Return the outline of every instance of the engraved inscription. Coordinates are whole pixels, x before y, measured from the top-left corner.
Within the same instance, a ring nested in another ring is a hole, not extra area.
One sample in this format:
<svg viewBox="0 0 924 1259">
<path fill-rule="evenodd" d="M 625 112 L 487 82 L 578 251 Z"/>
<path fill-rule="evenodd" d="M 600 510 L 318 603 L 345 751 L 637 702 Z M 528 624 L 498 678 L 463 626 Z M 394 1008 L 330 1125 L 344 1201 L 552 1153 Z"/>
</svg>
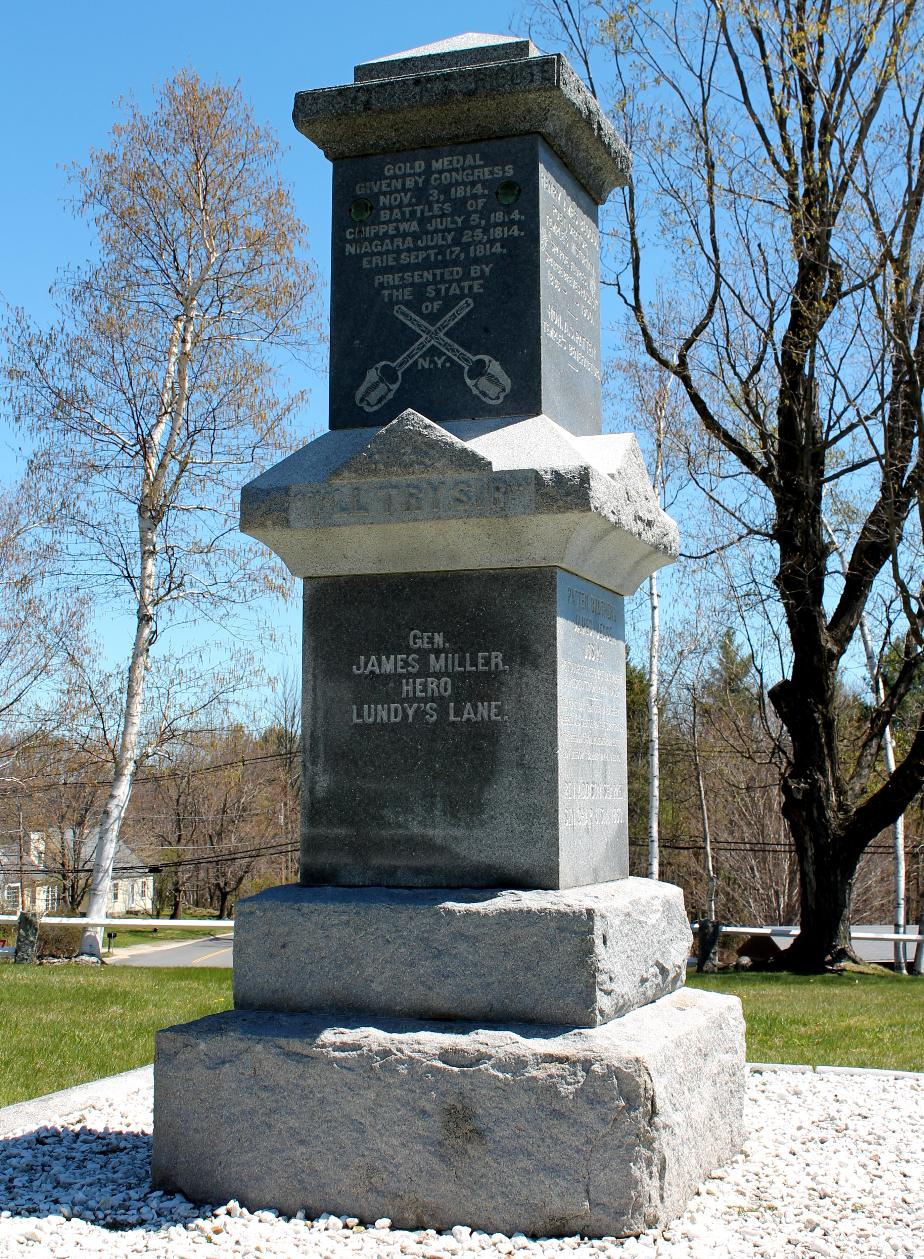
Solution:
<svg viewBox="0 0 924 1259">
<path fill-rule="evenodd" d="M 427 476 L 422 478 L 298 486 L 293 492 L 289 517 L 292 527 L 354 525 L 472 517 L 521 515 L 535 511 L 535 475 L 531 472 L 512 471 L 499 474 L 456 476 Z"/>
<path fill-rule="evenodd" d="M 501 363 L 482 347 L 470 342 L 471 331 L 463 328 L 451 337 L 448 331 L 469 317 L 499 263 L 507 256 L 510 242 L 524 236 L 525 214 L 514 162 L 493 160 L 476 147 L 397 161 L 387 156 L 363 162 L 364 175 L 346 190 L 350 199 L 350 221 L 343 220 L 343 257 L 356 260 L 363 271 L 370 273 L 375 302 L 388 304 L 394 317 L 417 335 L 396 359 L 381 359 L 367 369 L 356 390 L 355 401 L 365 412 L 375 412 L 395 396 L 408 369 L 437 370 L 454 365 L 461 368 L 465 385 L 479 401 L 495 407 L 505 399 L 513 383 Z"/>
<path fill-rule="evenodd" d="M 343 160 L 336 165 L 333 220 L 332 369 L 336 372 L 338 407 L 355 408 L 374 424 L 388 405 L 434 398 L 464 415 L 528 406 L 530 359 L 523 360 L 519 332 L 511 339 L 509 321 L 529 298 L 527 288 L 518 296 L 516 286 L 527 282 L 537 246 L 538 176 L 535 139 L 484 142 Z"/>
<path fill-rule="evenodd" d="M 459 682 L 483 682 L 486 677 L 509 673 L 510 667 L 501 651 L 477 648 L 459 649 L 451 644 L 445 631 L 412 629 L 402 650 L 359 653 L 350 666 L 354 689 L 362 687 L 349 709 L 349 722 L 354 726 L 433 724 L 440 722 L 462 725 L 509 720 L 505 700 L 472 691 L 470 684 L 459 694 Z"/>
<path fill-rule="evenodd" d="M 588 583 L 564 574 L 559 577 L 558 613 L 559 621 L 559 692 L 560 820 L 563 827 L 596 836 L 621 832 L 626 823 L 625 746 L 625 674 L 622 599 Z"/>
<path fill-rule="evenodd" d="M 507 255 L 506 242 L 523 235 L 524 210 L 517 200 L 507 205 L 496 195 L 501 183 L 515 182 L 516 168 L 513 162 L 496 163 L 476 150 L 401 162 L 385 158 L 364 160 L 366 169 L 380 168 L 381 176 L 359 180 L 353 187 L 354 196 L 367 195 L 373 208 L 368 222 L 343 226 L 343 256 L 361 258 L 363 269 L 375 272 L 374 289 L 385 303 L 418 302 L 424 314 L 436 314 L 448 300 L 482 293 L 497 259 Z"/>
<path fill-rule="evenodd" d="M 540 241 L 546 290 L 542 316 L 543 336 L 564 352 L 569 367 L 575 372 L 586 371 L 598 382 L 601 378 L 598 321 L 598 233 L 596 224 L 577 203 L 545 164 L 540 171 Z"/>
</svg>

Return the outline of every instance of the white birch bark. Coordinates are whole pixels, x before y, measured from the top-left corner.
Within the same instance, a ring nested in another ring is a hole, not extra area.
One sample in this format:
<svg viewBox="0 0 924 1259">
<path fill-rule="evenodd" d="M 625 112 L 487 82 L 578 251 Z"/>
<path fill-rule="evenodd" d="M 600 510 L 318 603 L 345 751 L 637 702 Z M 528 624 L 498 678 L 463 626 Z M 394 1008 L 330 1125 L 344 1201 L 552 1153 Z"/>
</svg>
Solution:
<svg viewBox="0 0 924 1259">
<path fill-rule="evenodd" d="M 659 731 L 659 671 L 660 635 L 659 597 L 657 575 L 653 573 L 649 579 L 650 623 L 648 702 L 648 756 L 649 778 L 648 807 L 648 878 L 659 879 L 660 867 L 659 819 L 660 815 L 660 754 Z M 661 500 L 664 487 L 664 442 L 668 384 L 664 383 L 657 389 L 653 409 L 655 446 L 654 490 Z"/>
<path fill-rule="evenodd" d="M 649 781 L 648 804 L 648 878 L 657 880 L 659 876 L 659 733 L 658 677 L 660 638 L 659 601 L 656 574 L 652 574 L 649 581 L 651 625 L 649 659 L 648 706 L 648 743 Z"/>
<path fill-rule="evenodd" d="M 900 935 L 906 932 L 906 872 L 903 816 L 899 816 L 892 825 L 893 851 L 894 933 Z M 865 612 L 860 615 L 859 628 L 872 689 L 877 703 L 884 703 L 885 693 L 877 657 L 872 642 L 868 619 Z M 883 734 L 884 759 L 889 776 L 894 773 L 896 766 L 891 726 L 887 724 Z M 907 973 L 907 945 L 903 942 L 895 941 L 893 955 L 895 973 Z M 846 557 L 829 523 L 825 520 L 825 528 L 839 559 L 842 570 L 846 577 L 848 569 Z"/>
<path fill-rule="evenodd" d="M 176 445 L 187 399 L 189 355 L 195 310 L 194 299 L 187 301 L 184 313 L 173 321 L 158 415 L 145 444 L 143 476 L 137 516 L 140 561 L 137 588 L 136 628 L 126 681 L 125 708 L 112 782 L 97 831 L 92 879 L 86 917 L 105 917 L 109 904 L 113 868 L 122 823 L 128 806 L 138 762 L 146 675 L 150 650 L 156 631 L 155 603 L 157 578 L 158 529 L 171 457 Z M 88 926 L 83 933 L 80 953 L 101 958 L 103 927 Z"/>
<path fill-rule="evenodd" d="M 156 555 L 152 546 L 149 558 L 143 561 L 141 581 L 139 585 L 139 604 L 135 636 L 127 680 L 125 713 L 113 780 L 99 824 L 91 887 L 87 907 L 87 918 L 105 916 L 108 907 L 113 867 L 121 826 L 129 801 L 136 768 L 143 707 L 144 681 L 150 644 L 154 630 L 154 620 L 148 608 L 148 596 L 153 588 Z M 80 953 L 101 957 L 103 928 L 90 926 L 83 932 Z"/>
</svg>

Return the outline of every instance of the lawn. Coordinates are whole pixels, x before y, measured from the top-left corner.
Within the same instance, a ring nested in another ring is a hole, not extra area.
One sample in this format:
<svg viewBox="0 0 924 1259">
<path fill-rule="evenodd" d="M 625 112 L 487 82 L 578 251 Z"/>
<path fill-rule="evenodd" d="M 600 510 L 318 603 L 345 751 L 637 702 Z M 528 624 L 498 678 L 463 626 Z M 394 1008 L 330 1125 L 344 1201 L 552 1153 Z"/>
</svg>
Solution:
<svg viewBox="0 0 924 1259">
<path fill-rule="evenodd" d="M 0 964 L 0 1106 L 140 1066 L 153 1060 L 154 1031 L 162 1027 L 231 1007 L 231 970 L 222 969 L 97 968 L 78 965 L 44 966 L 17 966 Z"/>
<path fill-rule="evenodd" d="M 749 973 L 689 976 L 690 985 L 741 997 L 747 1026 L 747 1056 L 749 1061 L 848 1066 L 924 1071 L 924 978 L 898 976 L 887 972 L 877 975 L 846 973 L 819 976 Z"/>
<path fill-rule="evenodd" d="M 141 944 L 153 944 L 170 941 L 185 941 L 197 939 L 208 939 L 210 935 L 209 931 L 204 929 L 177 927 L 115 928 L 115 937 L 112 941 L 113 950 Z M 109 940 L 104 935 L 103 946 L 104 950 L 108 950 Z M 216 934 L 223 934 L 227 932 L 226 928 L 216 930 Z"/>
<path fill-rule="evenodd" d="M 0 1106 L 145 1064 L 153 1059 L 153 1034 L 158 1028 L 231 1007 L 231 971 L 222 969 L 93 968 L 75 965 L 32 967 L 0 964 Z M 746 1011 L 748 1060 L 870 1067 L 924 1071 L 924 981 L 892 975 L 849 974 L 813 977 L 737 973 L 689 977 L 692 986 L 741 996 Z"/>
</svg>

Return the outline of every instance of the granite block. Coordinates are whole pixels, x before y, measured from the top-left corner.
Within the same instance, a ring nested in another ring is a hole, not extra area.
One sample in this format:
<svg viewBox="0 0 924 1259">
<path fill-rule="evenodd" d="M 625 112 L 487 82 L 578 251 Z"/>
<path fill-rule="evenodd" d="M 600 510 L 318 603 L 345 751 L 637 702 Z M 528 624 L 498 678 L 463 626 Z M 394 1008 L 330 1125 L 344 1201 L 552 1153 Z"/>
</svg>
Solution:
<svg viewBox="0 0 924 1259">
<path fill-rule="evenodd" d="M 481 64 L 460 64 L 426 73 L 413 73 L 296 93 L 292 117 L 297 129 L 319 146 L 331 160 L 424 147 L 432 147 L 533 134 L 542 136 L 600 205 L 614 188 L 628 184 L 632 155 L 590 92 L 561 54 L 495 59 Z"/>
<path fill-rule="evenodd" d="M 529 39 L 512 36 L 470 32 L 430 44 L 392 54 L 356 65 L 354 69 L 354 82 L 364 82 L 376 79 L 390 78 L 511 60 L 519 60 L 541 54 Z"/>
<path fill-rule="evenodd" d="M 558 570 L 543 569 L 323 579 L 305 582 L 301 884 L 550 889 L 606 882 L 628 875 L 623 607 L 620 598 Z"/>
<path fill-rule="evenodd" d="M 423 890 L 281 886 L 237 903 L 235 933 L 234 998 L 238 1008 L 436 1019 L 597 1026 L 681 988 L 692 940 L 680 888 L 646 879 L 629 878 L 615 882 L 558 892 Z"/>
<path fill-rule="evenodd" d="M 338 430 L 319 437 L 245 486 L 241 498 L 241 528 L 270 547 L 300 577 L 557 566 L 619 594 L 631 594 L 650 573 L 677 558 L 677 525 L 660 509 L 635 438 L 629 434 L 576 436 L 542 416 L 510 424 L 470 422 L 439 426 L 409 410 L 383 429 Z M 465 466 L 459 443 L 475 456 Z"/>
<path fill-rule="evenodd" d="M 310 1015 L 233 1011 L 158 1032 L 155 1058 L 153 1178 L 156 1187 L 217 1204 L 234 1198 L 250 1209 L 274 1208 L 286 1213 L 353 1215 L 366 1222 L 388 1216 L 396 1227 L 442 1229 L 458 1224 L 507 1234 L 621 1236 L 664 1225 L 681 1211 L 706 1175 L 732 1157 L 741 1144 L 745 1076 L 743 1023 L 738 999 L 683 989 L 596 1029 L 564 1032 L 555 1028 L 476 1029 L 464 1024 L 345 1020 L 337 1023 Z"/>
<path fill-rule="evenodd" d="M 439 423 L 489 416 L 514 417 L 545 414 L 581 434 L 601 432 L 598 229 L 596 204 L 544 141 L 536 135 L 343 159 L 333 165 L 330 420 L 331 429 L 382 425 L 411 406 Z"/>
</svg>

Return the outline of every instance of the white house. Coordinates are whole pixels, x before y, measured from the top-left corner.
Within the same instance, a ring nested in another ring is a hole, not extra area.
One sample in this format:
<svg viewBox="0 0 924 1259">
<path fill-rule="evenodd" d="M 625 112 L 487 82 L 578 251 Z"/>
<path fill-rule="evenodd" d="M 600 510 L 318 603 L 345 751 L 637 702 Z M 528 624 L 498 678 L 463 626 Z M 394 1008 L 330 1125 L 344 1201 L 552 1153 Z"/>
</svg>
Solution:
<svg viewBox="0 0 924 1259">
<path fill-rule="evenodd" d="M 53 847 L 57 843 L 65 847 L 69 841 L 66 833 L 58 839 L 56 833 L 30 832 L 24 838 L 22 858 L 17 844 L 0 847 L 0 913 L 17 913 L 23 901 L 21 889 L 24 883 L 26 908 L 43 913 L 53 914 L 65 909 L 60 872 L 60 861 L 56 862 Z M 108 916 L 121 917 L 130 914 L 152 914 L 154 909 L 154 876 L 149 871 L 146 863 L 121 841 L 116 852 Z"/>
</svg>

